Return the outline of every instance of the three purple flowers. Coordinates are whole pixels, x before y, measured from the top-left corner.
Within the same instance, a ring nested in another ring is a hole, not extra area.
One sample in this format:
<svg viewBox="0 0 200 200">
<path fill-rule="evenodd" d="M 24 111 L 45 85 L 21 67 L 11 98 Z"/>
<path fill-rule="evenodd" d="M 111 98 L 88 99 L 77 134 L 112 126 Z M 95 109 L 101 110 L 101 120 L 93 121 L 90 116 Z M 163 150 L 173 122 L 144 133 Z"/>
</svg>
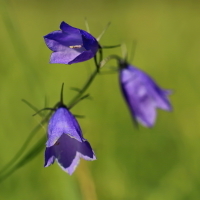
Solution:
<svg viewBox="0 0 200 200">
<path fill-rule="evenodd" d="M 53 164 L 55 159 L 63 170 L 72 175 L 78 164 L 81 157 L 86 160 L 96 160 L 95 154 L 87 140 L 83 138 L 83 135 L 80 127 L 76 119 L 65 105 L 61 102 L 49 120 L 47 133 L 48 139 L 46 144 L 45 159 L 45 168 L 52 164 Z M 125 59 L 120 58 L 116 56 L 118 62 L 119 76 L 119 81 L 123 95 L 127 104 L 134 121 L 138 122 L 147 127 L 151 127 L 155 124 L 156 116 L 156 108 L 158 108 L 169 111 L 172 109 L 168 96 L 171 94 L 170 90 L 166 90 L 159 87 L 151 77 L 141 70 L 127 63 Z M 50 63 L 71 64 L 86 61 L 92 58 L 96 58 L 96 54 L 101 47 L 96 39 L 92 35 L 85 31 L 71 26 L 64 22 L 62 22 L 60 26 L 60 30 L 54 31 L 45 36 L 44 39 L 49 49 L 53 51 L 50 58 Z M 96 67 L 97 72 L 99 72 L 100 60 Z"/>
</svg>

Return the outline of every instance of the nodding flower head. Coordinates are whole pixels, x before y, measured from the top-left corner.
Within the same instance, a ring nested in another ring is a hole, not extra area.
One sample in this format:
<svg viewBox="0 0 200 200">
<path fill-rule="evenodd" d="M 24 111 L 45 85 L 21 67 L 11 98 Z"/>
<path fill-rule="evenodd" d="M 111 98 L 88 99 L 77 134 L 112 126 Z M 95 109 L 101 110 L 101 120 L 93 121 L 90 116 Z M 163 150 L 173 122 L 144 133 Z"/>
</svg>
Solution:
<svg viewBox="0 0 200 200">
<path fill-rule="evenodd" d="M 50 63 L 71 64 L 86 61 L 94 57 L 99 49 L 99 45 L 97 41 L 92 35 L 85 31 L 77 28 L 75 28 L 64 22 L 63 21 L 60 25 L 60 30 L 54 31 L 50 33 L 43 37 L 48 48 L 54 52 L 51 54 Z"/>
<path fill-rule="evenodd" d="M 71 175 L 75 170 L 79 162 L 80 158 L 87 160 L 95 160 L 96 158 L 94 152 L 91 147 L 88 141 L 83 137 L 81 129 L 75 117 L 71 113 L 66 106 L 61 103 L 52 116 L 49 121 L 48 126 L 48 131 L 47 133 L 48 139 L 46 143 L 45 158 L 45 168 L 52 164 L 53 164 L 56 159 L 61 168 L 65 171 Z"/>
<path fill-rule="evenodd" d="M 151 77 L 141 70 L 135 67 L 125 63 L 124 62 L 120 68 L 120 83 L 123 95 L 126 101 L 132 115 L 135 121 L 138 122 L 147 127 L 151 127 L 154 125 L 156 118 L 156 108 L 158 108 L 169 111 L 172 109 L 168 96 L 171 92 L 170 90 L 166 90 L 159 87 Z"/>
</svg>

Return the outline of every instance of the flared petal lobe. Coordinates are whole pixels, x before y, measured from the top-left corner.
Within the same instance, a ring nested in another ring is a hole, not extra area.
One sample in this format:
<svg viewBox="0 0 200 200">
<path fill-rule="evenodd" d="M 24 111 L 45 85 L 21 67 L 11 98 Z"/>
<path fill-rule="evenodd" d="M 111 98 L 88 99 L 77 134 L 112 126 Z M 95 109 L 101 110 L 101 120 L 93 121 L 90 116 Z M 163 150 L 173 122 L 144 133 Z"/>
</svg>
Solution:
<svg viewBox="0 0 200 200">
<path fill-rule="evenodd" d="M 157 85 L 153 79 L 144 72 L 135 67 L 128 65 L 127 66 L 120 69 L 120 83 L 122 91 L 129 108 L 134 119 L 142 124 L 147 127 L 152 127 L 155 123 L 157 113 L 156 112 L 156 108 L 164 109 L 165 110 L 170 111 L 172 108 L 168 98 L 169 93 L 171 92 L 169 90 L 165 90 L 161 88 Z"/>
<path fill-rule="evenodd" d="M 45 153 L 45 167 L 47 167 L 52 164 L 53 164 L 54 160 L 56 159 L 61 168 L 65 171 L 71 175 L 75 170 L 77 166 L 79 163 L 80 158 L 82 158 L 86 160 L 95 160 L 96 158 L 94 153 L 89 143 L 85 139 L 82 143 L 66 134 L 62 134 L 62 135 L 54 145 L 50 147 L 47 147 Z"/>
<path fill-rule="evenodd" d="M 72 64 L 75 63 L 82 62 L 90 59 L 94 57 L 98 50 L 99 46 L 99 45 L 96 39 L 90 34 L 83 30 L 76 28 L 73 27 L 64 22 L 62 22 L 60 26 L 60 30 L 52 32 L 43 37 L 48 48 L 53 51 L 53 52 L 50 59 L 50 63 Z"/>
<path fill-rule="evenodd" d="M 94 153 L 88 141 L 85 139 L 83 137 L 81 129 L 76 119 L 65 106 L 60 106 L 55 112 L 52 116 L 49 122 L 48 127 L 48 139 L 46 143 L 45 158 L 45 168 L 52 164 L 53 164 L 56 159 L 62 169 L 71 175 L 76 168 L 79 162 L 80 158 L 87 160 L 95 160 L 96 158 Z"/>
</svg>

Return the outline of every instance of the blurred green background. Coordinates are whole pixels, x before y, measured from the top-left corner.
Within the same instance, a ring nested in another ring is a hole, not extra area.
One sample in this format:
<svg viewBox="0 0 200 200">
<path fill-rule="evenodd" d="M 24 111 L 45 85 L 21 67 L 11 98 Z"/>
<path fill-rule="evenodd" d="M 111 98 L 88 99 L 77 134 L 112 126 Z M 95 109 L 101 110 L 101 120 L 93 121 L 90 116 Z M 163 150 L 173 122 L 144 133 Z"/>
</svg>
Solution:
<svg viewBox="0 0 200 200">
<path fill-rule="evenodd" d="M 24 98 L 40 109 L 44 107 L 46 96 L 48 107 L 53 106 L 59 99 L 61 83 L 65 82 L 65 103 L 69 102 L 76 93 L 70 90 L 70 87 L 81 87 L 94 68 L 93 60 L 78 64 L 70 65 L 48 64 L 51 51 L 46 46 L 43 40 L 43 36 L 54 30 L 58 30 L 61 21 L 65 21 L 71 25 L 86 30 L 83 19 L 87 17 L 91 33 L 97 38 L 108 22 L 112 23 L 100 43 L 104 45 L 114 45 L 123 42 L 127 44 L 130 58 L 132 41 L 136 39 L 137 43 L 132 63 L 149 74 L 164 88 L 173 88 L 173 94 L 170 98 L 174 108 L 173 112 L 158 111 L 158 117 L 155 127 L 148 129 L 141 126 L 137 130 L 133 125 L 130 115 L 120 91 L 118 81 L 118 74 L 99 75 L 88 91 L 92 95 L 93 100 L 85 100 L 81 102 L 72 109 L 73 113 L 87 116 L 79 120 L 85 137 L 89 140 L 97 156 L 97 161 L 89 162 L 82 160 L 74 174 L 70 176 L 60 169 L 56 163 L 50 167 L 43 168 L 44 158 L 42 153 L 0 184 L 0 199 L 5 200 L 41 199 L 56 200 L 170 200 L 200 200 L 200 95 L 199 91 L 200 77 L 200 1 L 152 0 L 53 0 L 38 0 L 30 1 L 24 0 L 12 1 L 0 0 L 0 49 L 1 53 L 0 62 L 0 90 L 1 94 L 0 103 L 0 169 L 9 161 L 21 146 L 31 131 L 42 119 L 38 116 L 32 117 L 33 111 L 20 100 Z M 104 55 L 115 54 L 121 55 L 121 49 L 114 49 L 104 50 Z M 45 134 L 45 126 L 35 136 L 30 146 Z"/>
</svg>

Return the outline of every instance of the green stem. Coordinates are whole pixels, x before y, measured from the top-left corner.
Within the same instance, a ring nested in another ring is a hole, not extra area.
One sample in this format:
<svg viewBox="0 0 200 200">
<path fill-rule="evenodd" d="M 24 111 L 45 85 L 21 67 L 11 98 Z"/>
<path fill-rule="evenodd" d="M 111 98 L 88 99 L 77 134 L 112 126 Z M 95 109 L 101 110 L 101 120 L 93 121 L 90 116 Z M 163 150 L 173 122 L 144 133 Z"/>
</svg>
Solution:
<svg viewBox="0 0 200 200">
<path fill-rule="evenodd" d="M 76 96 L 68 103 L 68 107 L 70 107 L 75 103 L 73 102 L 77 102 L 78 99 L 81 98 L 81 97 L 84 93 L 89 87 L 98 73 L 98 68 L 96 68 L 96 69 L 91 75 L 82 88 Z"/>
<path fill-rule="evenodd" d="M 101 46 L 99 44 L 99 62 L 97 61 L 97 57 L 95 54 L 94 60 L 96 67 L 95 71 L 93 72 L 82 88 L 74 98 L 69 102 L 68 107 L 70 107 L 76 103 L 74 102 L 77 102 L 81 97 L 84 93 L 89 87 L 98 73 L 99 73 L 100 67 L 100 63 L 103 58 L 103 54 Z"/>
<path fill-rule="evenodd" d="M 52 112 L 50 112 L 40 123 L 40 124 L 35 127 L 30 133 L 28 137 L 22 146 L 12 159 L 1 169 L 0 174 L 2 177 L 2 174 L 9 170 L 20 157 L 23 153 L 24 151 L 28 146 L 28 145 L 31 141 L 37 132 L 40 130 L 41 126 L 42 125 L 46 123 L 51 115 Z"/>
<path fill-rule="evenodd" d="M 28 151 L 28 154 L 27 152 L 23 159 L 21 159 L 17 164 L 16 163 L 14 167 L 11 166 L 10 170 L 6 173 L 3 174 L 0 178 L 0 182 L 1 182 L 11 175 L 12 174 L 18 169 L 24 165 L 29 161 L 30 161 L 40 153 L 43 149 L 45 144 L 46 136 L 43 136 L 32 149 Z"/>
<path fill-rule="evenodd" d="M 20 149 L 10 161 L 4 166 L 0 172 L 0 182 L 4 180 L 16 171 L 19 167 L 19 164 L 21 168 L 20 162 L 21 164 L 22 162 L 24 166 L 29 160 L 27 160 L 24 162 L 23 162 L 27 157 L 30 153 L 34 153 L 31 159 L 32 159 L 38 155 L 42 150 L 42 148 L 37 149 L 33 148 L 16 164 L 15 165 L 13 164 L 18 160 L 25 150 L 32 139 L 36 132 L 38 132 L 41 127 L 41 124 L 45 124 L 48 120 L 52 113 L 51 111 L 41 122 L 41 123 L 34 128 Z M 70 107 L 81 98 L 81 97 L 89 87 L 98 73 L 99 72 L 99 68 L 97 65 L 96 68 L 94 72 L 91 75 L 77 95 L 69 102 L 68 106 Z M 55 109 L 58 105 L 58 102 L 54 107 Z M 34 146 L 37 147 L 37 144 L 41 142 L 40 141 Z M 35 154 L 34 152 L 35 150 Z M 14 165 L 14 167 L 12 166 Z"/>
</svg>

